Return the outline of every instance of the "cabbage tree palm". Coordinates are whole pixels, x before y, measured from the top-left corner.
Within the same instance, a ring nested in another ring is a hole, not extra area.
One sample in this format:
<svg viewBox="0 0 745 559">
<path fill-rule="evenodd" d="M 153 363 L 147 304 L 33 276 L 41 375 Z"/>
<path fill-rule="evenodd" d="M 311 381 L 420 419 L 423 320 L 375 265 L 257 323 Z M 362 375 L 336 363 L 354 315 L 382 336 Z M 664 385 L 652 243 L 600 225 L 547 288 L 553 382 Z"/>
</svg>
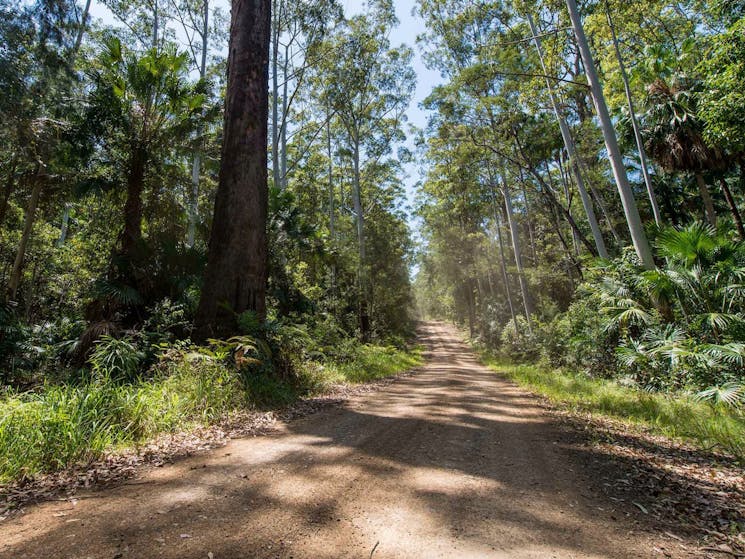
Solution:
<svg viewBox="0 0 745 559">
<path fill-rule="evenodd" d="M 625 267 L 608 268 L 608 273 L 598 285 L 601 298 L 601 311 L 607 318 L 607 329 L 619 329 L 626 339 L 618 352 L 623 364 L 637 371 L 637 376 L 647 384 L 663 383 L 659 386 L 693 384 L 706 386 L 715 379 L 741 379 L 745 362 L 745 346 L 741 341 L 741 333 L 745 325 L 745 307 L 743 303 L 745 292 L 745 245 L 717 232 L 712 225 L 695 223 L 680 229 L 668 228 L 662 230 L 656 240 L 658 256 L 665 258 L 666 267 L 637 273 Z"/>
<path fill-rule="evenodd" d="M 697 100 L 693 84 L 680 80 L 669 84 L 660 79 L 654 82 L 648 89 L 648 110 L 643 116 L 643 135 L 646 149 L 662 168 L 669 172 L 682 172 L 692 174 L 695 178 L 704 206 L 707 221 L 712 225 L 716 224 L 716 214 L 713 201 L 704 177 L 705 172 L 726 170 L 731 164 L 728 156 L 724 150 L 705 142 L 703 125 L 697 114 Z M 745 236 L 742 219 L 726 182 L 721 179 L 720 184 L 741 237 Z"/>
<path fill-rule="evenodd" d="M 127 260 L 132 258 L 142 238 L 143 200 L 148 172 L 156 159 L 187 148 L 187 140 L 200 123 L 207 97 L 204 92 L 203 82 L 190 82 L 188 75 L 188 57 L 176 52 L 175 48 L 151 49 L 142 55 L 126 50 L 118 39 L 111 39 L 106 44 L 93 76 L 96 86 L 92 94 L 89 119 L 104 117 L 99 134 L 106 139 L 106 154 L 121 171 L 126 193 L 122 216 L 123 232 L 121 237 L 120 256 Z"/>
</svg>

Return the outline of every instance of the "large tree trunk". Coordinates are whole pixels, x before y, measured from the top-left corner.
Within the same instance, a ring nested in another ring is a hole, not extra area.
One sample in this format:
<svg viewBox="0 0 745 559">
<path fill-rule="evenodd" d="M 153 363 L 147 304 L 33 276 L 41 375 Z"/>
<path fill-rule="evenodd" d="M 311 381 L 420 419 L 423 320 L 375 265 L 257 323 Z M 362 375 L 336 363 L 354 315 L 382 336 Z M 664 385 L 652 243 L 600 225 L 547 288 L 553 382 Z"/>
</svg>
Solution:
<svg viewBox="0 0 745 559">
<path fill-rule="evenodd" d="M 701 173 L 695 173 L 695 178 L 704 206 L 706 220 L 711 226 L 716 226 L 717 218 L 712 199 L 707 185 Z"/>
<path fill-rule="evenodd" d="M 745 230 L 740 212 L 725 179 L 721 176 L 719 180 L 724 195 L 730 209 L 731 214 L 735 223 L 740 239 L 745 241 Z"/>
<path fill-rule="evenodd" d="M 205 278 L 195 323 L 196 339 L 234 334 L 236 330 L 236 316 L 245 311 L 253 311 L 262 319 L 266 314 L 267 248 L 266 224 L 268 199 L 267 180 L 268 63 L 271 21 L 271 0 L 232 0 L 231 31 L 228 62 L 228 76 L 221 164 Z"/>
<path fill-rule="evenodd" d="M 592 94 L 618 191 L 624 210 L 627 223 L 635 250 L 643 267 L 647 269 L 655 269 L 655 264 L 651 248 L 648 241 L 628 179 L 615 133 L 600 82 L 583 28 L 577 7 L 576 0 L 566 0 L 567 6 L 589 84 L 591 88 Z"/>
<path fill-rule="evenodd" d="M 25 217 L 24 226 L 11 273 L 8 288 L 8 295 L 11 300 L 15 299 L 21 281 L 26 250 L 31 237 L 40 195 L 42 187 L 42 180 L 40 174 L 41 165 L 39 166 L 33 179 L 33 184 L 30 198 Z"/>
<path fill-rule="evenodd" d="M 273 0 L 272 4 L 273 8 L 273 17 L 271 20 L 272 68 L 271 76 L 272 82 L 272 161 L 273 183 L 274 188 L 280 188 L 281 182 L 279 147 L 280 143 L 279 130 L 280 126 L 279 105 L 279 38 L 281 33 L 280 24 L 280 4 L 281 0 Z"/>
</svg>

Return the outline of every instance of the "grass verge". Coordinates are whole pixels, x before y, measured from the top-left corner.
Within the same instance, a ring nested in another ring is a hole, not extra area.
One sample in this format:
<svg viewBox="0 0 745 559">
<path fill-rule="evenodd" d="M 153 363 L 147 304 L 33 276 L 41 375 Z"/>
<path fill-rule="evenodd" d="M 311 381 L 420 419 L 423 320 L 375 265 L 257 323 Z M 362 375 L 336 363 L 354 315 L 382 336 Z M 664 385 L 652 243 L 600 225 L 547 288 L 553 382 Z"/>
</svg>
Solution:
<svg viewBox="0 0 745 559">
<path fill-rule="evenodd" d="M 422 360 L 419 349 L 408 351 L 378 346 L 361 346 L 350 361 L 337 364 L 303 363 L 295 382 L 284 382 L 266 375 L 242 376 L 232 368 L 219 362 L 182 360 L 168 364 L 155 378 L 125 384 L 102 380 L 94 381 L 75 386 L 54 384 L 34 393 L 8 393 L 0 396 L 0 483 L 22 480 L 97 458 L 105 452 L 136 445 L 160 434 L 211 424 L 236 411 L 269 405 L 280 406 L 306 395 L 322 392 L 334 384 L 364 382 L 397 374 L 420 364 Z"/>
<path fill-rule="evenodd" d="M 611 380 L 589 378 L 585 375 L 533 365 L 514 365 L 485 356 L 484 361 L 493 370 L 505 374 L 520 385 L 547 398 L 552 402 L 572 411 L 578 411 L 607 416 L 644 427 L 654 433 L 691 442 L 702 448 L 717 447 L 745 463 L 745 418 L 742 413 L 696 401 L 684 394 L 669 395 L 649 392 L 625 386 Z"/>
</svg>

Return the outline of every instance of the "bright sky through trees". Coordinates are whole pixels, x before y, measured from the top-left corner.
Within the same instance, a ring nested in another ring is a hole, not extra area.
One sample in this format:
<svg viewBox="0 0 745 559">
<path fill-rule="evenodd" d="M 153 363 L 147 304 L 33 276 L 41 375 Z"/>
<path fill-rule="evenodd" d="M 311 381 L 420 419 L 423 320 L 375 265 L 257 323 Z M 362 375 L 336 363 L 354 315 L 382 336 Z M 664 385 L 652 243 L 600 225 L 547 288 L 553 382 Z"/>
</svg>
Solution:
<svg viewBox="0 0 745 559">
<path fill-rule="evenodd" d="M 427 69 L 415 44 L 417 35 L 423 31 L 425 25 L 421 19 L 413 14 L 415 4 L 414 0 L 401 0 L 395 2 L 396 13 L 400 23 L 392 32 L 390 38 L 392 46 L 404 43 L 414 49 L 414 55 L 413 66 L 417 76 L 417 87 L 407 113 L 408 123 L 416 128 L 423 129 L 427 123 L 427 113 L 420 108 L 420 104 L 441 80 L 438 71 Z M 405 181 L 408 203 L 411 207 L 414 198 L 415 186 L 419 179 L 419 172 L 416 161 L 405 165 L 406 176 Z M 116 25 L 116 21 L 106 7 L 99 0 L 93 0 L 91 7 L 91 14 L 93 18 L 99 18 L 107 25 Z M 348 16 L 352 16 L 363 11 L 365 3 L 359 0 L 343 0 L 344 11 Z M 229 3 L 224 0 L 219 0 L 214 4 L 220 7 L 229 14 Z M 408 148 L 413 149 L 414 135 L 410 134 L 407 139 Z M 409 215 L 410 226 L 415 229 L 417 224 L 414 216 Z"/>
</svg>

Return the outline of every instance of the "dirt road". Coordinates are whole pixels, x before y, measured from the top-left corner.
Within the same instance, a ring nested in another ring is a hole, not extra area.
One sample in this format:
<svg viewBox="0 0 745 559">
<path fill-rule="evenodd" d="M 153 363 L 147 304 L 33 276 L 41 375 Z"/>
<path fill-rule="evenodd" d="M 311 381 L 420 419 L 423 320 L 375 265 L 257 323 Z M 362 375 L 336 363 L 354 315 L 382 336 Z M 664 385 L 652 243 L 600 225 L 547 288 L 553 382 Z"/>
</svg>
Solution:
<svg viewBox="0 0 745 559">
<path fill-rule="evenodd" d="M 142 477 L 115 489 L 86 493 L 75 503 L 49 502 L 31 508 L 22 516 L 0 523 L 0 558 L 126 558 L 130 557 L 215 558 L 542 558 L 656 557 L 652 534 L 640 530 L 630 509 L 623 509 L 596 489 L 603 483 L 596 465 L 605 459 L 574 443 L 563 427 L 548 418 L 530 395 L 481 366 L 449 326 L 430 322 L 421 335 L 428 349 L 427 363 L 419 372 L 343 405 L 282 426 L 274 435 L 234 441 L 216 451 L 144 473 Z"/>
</svg>

